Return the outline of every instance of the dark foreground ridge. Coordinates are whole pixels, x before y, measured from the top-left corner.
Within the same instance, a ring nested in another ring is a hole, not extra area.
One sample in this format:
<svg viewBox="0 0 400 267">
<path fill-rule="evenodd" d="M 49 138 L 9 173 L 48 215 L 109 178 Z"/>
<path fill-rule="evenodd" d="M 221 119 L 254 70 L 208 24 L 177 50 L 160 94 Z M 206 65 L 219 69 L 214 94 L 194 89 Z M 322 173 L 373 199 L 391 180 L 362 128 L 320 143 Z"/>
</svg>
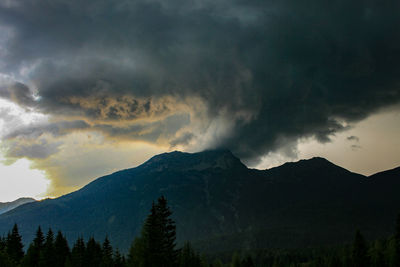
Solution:
<svg viewBox="0 0 400 267">
<path fill-rule="evenodd" d="M 80 190 L 56 199 L 50 199 L 21 206 L 0 216 L 0 234 L 6 234 L 16 222 L 26 245 L 32 240 L 39 224 L 44 229 L 61 230 L 71 243 L 82 235 L 86 239 L 93 237 L 102 241 L 107 235 L 111 242 L 124 253 L 128 250 L 132 240 L 137 236 L 153 200 L 164 194 L 174 212 L 173 218 L 176 222 L 178 243 L 189 240 L 201 251 L 214 251 L 241 249 L 288 248 L 338 244 L 352 240 L 357 228 L 368 238 L 376 238 L 390 235 L 400 206 L 400 183 L 399 168 L 368 177 L 350 172 L 322 158 L 315 158 L 287 164 L 264 171 L 249 169 L 228 150 L 215 150 L 191 154 L 179 152 L 165 153 L 154 157 L 138 167 L 117 172 L 97 179 Z"/>
</svg>

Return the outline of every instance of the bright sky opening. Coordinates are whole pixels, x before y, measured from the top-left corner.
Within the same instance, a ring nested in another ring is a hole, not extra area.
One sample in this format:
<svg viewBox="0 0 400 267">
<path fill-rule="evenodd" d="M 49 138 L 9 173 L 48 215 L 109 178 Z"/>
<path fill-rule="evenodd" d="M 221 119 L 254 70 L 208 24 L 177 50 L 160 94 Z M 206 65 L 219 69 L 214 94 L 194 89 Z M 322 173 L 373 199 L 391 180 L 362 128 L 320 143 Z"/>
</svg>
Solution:
<svg viewBox="0 0 400 267">
<path fill-rule="evenodd" d="M 17 199 L 21 197 L 32 197 L 36 199 L 40 199 L 44 197 L 47 190 L 50 184 L 50 180 L 46 178 L 44 171 L 37 170 L 30 167 L 31 163 L 28 159 L 20 159 L 13 164 L 8 166 L 6 166 L 0 163 L 0 202 L 9 202 Z"/>
</svg>

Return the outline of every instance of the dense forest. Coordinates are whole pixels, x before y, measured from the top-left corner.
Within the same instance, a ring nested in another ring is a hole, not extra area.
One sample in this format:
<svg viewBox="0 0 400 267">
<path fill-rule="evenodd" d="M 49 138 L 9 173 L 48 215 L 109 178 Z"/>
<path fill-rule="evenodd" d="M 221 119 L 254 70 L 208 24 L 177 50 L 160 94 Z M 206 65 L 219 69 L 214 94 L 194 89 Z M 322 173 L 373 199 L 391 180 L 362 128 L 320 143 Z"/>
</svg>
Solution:
<svg viewBox="0 0 400 267">
<path fill-rule="evenodd" d="M 323 248 L 308 248 L 287 250 L 283 249 L 250 251 L 237 251 L 214 255 L 201 255 L 195 251 L 189 242 L 185 243 L 181 248 L 177 248 L 176 239 L 176 228 L 175 223 L 171 218 L 172 212 L 168 206 L 165 197 L 160 197 L 156 203 L 153 202 L 150 212 L 145 221 L 140 235 L 134 239 L 128 255 L 121 255 L 118 249 L 114 249 L 107 238 L 101 243 L 92 238 L 85 242 L 83 238 L 78 238 L 71 248 L 62 232 L 58 231 L 56 235 L 50 228 L 45 235 L 39 225 L 34 239 L 25 252 L 22 242 L 22 238 L 19 233 L 17 223 L 6 237 L 0 238 L 0 267 L 14 267 L 18 266 L 25 267 L 84 267 L 174 267 L 215 267 L 290 266 L 301 266 L 308 267 L 327 266 L 334 267 L 339 266 L 372 267 L 394 267 L 400 266 L 400 214 L 397 219 L 395 233 L 391 238 L 367 242 L 360 232 L 356 231 L 353 243 L 335 247 Z"/>
</svg>

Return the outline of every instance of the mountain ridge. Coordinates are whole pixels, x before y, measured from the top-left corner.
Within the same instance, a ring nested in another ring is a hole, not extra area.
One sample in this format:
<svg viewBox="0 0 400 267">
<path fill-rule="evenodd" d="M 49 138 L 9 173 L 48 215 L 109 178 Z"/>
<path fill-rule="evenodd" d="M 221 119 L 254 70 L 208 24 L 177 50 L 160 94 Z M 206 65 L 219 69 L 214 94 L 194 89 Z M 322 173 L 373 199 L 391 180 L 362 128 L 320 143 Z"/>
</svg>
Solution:
<svg viewBox="0 0 400 267">
<path fill-rule="evenodd" d="M 0 215 L 16 208 L 22 205 L 37 201 L 33 198 L 27 197 L 22 197 L 13 201 L 7 202 L 0 202 Z"/>
<path fill-rule="evenodd" d="M 126 253 L 132 239 L 137 235 L 153 201 L 161 195 L 166 196 L 174 213 L 173 217 L 177 224 L 178 243 L 188 239 L 193 242 L 202 250 L 253 248 L 303 246 L 334 244 L 351 240 L 356 228 L 362 229 L 368 237 L 382 236 L 390 233 L 390 226 L 394 220 L 400 199 L 395 192 L 400 188 L 394 178 L 384 182 L 351 172 L 322 158 L 314 158 L 286 164 L 266 170 L 249 169 L 228 150 L 212 150 L 196 153 L 171 152 L 155 156 L 139 166 L 119 171 L 99 178 L 76 191 L 58 198 L 25 205 L 0 216 L 0 234 L 6 232 L 15 221 L 20 225 L 21 232 L 30 242 L 38 225 L 44 229 L 48 227 L 65 232 L 69 239 L 73 240 L 81 234 L 86 238 L 92 236 L 101 239 L 108 235 L 112 242 Z M 391 202 L 380 199 L 371 200 L 370 196 L 375 194 L 385 194 Z M 383 205 L 389 210 L 382 214 Z"/>
</svg>

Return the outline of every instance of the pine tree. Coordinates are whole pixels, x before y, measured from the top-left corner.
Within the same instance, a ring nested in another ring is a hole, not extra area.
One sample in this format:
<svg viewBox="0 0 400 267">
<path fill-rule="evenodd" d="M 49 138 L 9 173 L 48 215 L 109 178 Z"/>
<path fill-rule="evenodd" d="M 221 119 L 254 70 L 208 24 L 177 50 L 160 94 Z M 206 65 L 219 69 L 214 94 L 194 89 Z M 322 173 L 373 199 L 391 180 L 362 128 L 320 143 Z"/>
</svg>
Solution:
<svg viewBox="0 0 400 267">
<path fill-rule="evenodd" d="M 34 246 L 39 250 L 41 250 L 43 248 L 45 239 L 42 231 L 40 225 L 37 230 L 36 235 L 33 241 Z"/>
<path fill-rule="evenodd" d="M 145 243 L 145 250 L 144 267 L 153 267 L 161 266 L 163 263 L 162 252 L 163 254 L 162 241 L 162 230 L 160 224 L 160 218 L 157 212 L 158 210 L 153 202 L 150 215 L 147 218 L 144 227 L 143 236 Z"/>
<path fill-rule="evenodd" d="M 40 254 L 39 265 L 41 267 L 51 267 L 55 266 L 56 260 L 55 250 L 54 245 L 54 236 L 53 232 L 50 228 L 46 236 L 46 240 L 43 246 L 43 248 Z"/>
<path fill-rule="evenodd" d="M 102 261 L 102 251 L 101 246 L 92 236 L 88 241 L 86 245 L 86 249 L 84 255 L 84 262 L 85 266 L 90 267 L 99 267 Z"/>
<path fill-rule="evenodd" d="M 55 254 L 56 255 L 55 262 L 56 262 L 55 266 L 64 266 L 67 260 L 70 256 L 70 251 L 67 240 L 65 238 L 61 232 L 62 231 L 58 231 L 54 244 Z"/>
<path fill-rule="evenodd" d="M 23 260 L 22 266 L 29 266 L 35 267 L 39 266 L 40 256 L 44 246 L 44 236 L 40 226 L 39 226 L 36 232 L 36 233 L 35 237 L 33 241 L 29 246 L 26 254 Z"/>
<path fill-rule="evenodd" d="M 352 251 L 352 263 L 354 267 L 363 267 L 368 266 L 368 259 L 367 254 L 368 248 L 365 240 L 361 234 L 360 231 L 357 230 L 354 241 Z"/>
<path fill-rule="evenodd" d="M 113 258 L 113 249 L 108 238 L 109 237 L 106 237 L 103 243 L 102 248 L 102 260 L 101 267 L 111 267 L 114 265 Z"/>
<path fill-rule="evenodd" d="M 172 213 L 170 210 L 164 197 L 159 197 L 157 204 L 153 203 L 149 214 L 142 229 L 141 235 L 135 239 L 131 247 L 129 255 L 129 266 L 160 267 L 165 267 L 176 266 L 177 262 L 178 251 L 175 249 L 176 231 L 176 227 L 174 222 L 170 217 Z"/>
<path fill-rule="evenodd" d="M 125 265 L 125 260 L 121 254 L 120 253 L 118 249 L 116 249 L 113 257 L 114 265 L 114 267 L 124 267 Z"/>
<path fill-rule="evenodd" d="M 177 261 L 178 251 L 175 249 L 176 245 L 175 240 L 176 242 L 176 227 L 175 223 L 171 218 L 172 212 L 168 206 L 166 198 L 162 195 L 158 200 L 157 207 L 156 205 L 157 212 L 157 216 L 161 222 L 159 222 L 161 229 L 162 241 L 161 239 L 162 256 L 165 261 L 165 266 L 175 266 Z"/>
<path fill-rule="evenodd" d="M 86 249 L 85 244 L 82 237 L 78 238 L 74 245 L 72 249 L 71 256 L 71 260 L 72 266 L 77 267 L 86 267 L 85 262 L 85 251 Z"/>
<path fill-rule="evenodd" d="M 24 254 L 22 240 L 22 238 L 19 233 L 17 224 L 14 224 L 11 234 L 9 233 L 7 237 L 6 244 L 6 251 L 11 260 L 15 263 L 19 264 L 24 256 Z"/>
</svg>

